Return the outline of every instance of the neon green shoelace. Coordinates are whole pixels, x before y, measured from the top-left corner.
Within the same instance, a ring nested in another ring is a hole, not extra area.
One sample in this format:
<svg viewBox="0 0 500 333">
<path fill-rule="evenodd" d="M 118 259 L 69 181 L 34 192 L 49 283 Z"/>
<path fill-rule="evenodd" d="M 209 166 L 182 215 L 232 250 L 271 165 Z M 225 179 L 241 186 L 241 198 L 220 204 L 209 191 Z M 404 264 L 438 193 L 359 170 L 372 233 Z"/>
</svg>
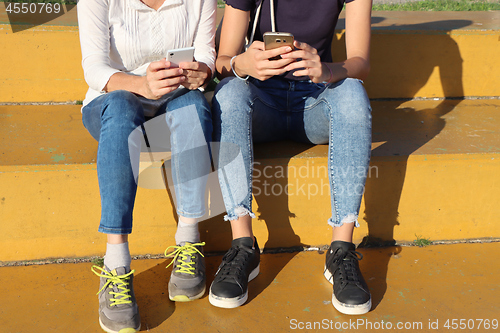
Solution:
<svg viewBox="0 0 500 333">
<path fill-rule="evenodd" d="M 119 292 L 110 291 L 109 294 L 113 295 L 113 298 L 110 299 L 111 303 L 110 306 L 115 306 L 121 304 L 129 304 L 133 302 L 130 300 L 131 296 L 129 293 L 132 290 L 128 288 L 129 282 L 126 282 L 135 271 L 135 269 L 126 274 L 120 275 L 116 275 L 107 271 L 101 267 L 94 265 L 91 269 L 93 273 L 100 277 L 106 278 L 107 280 L 103 287 L 96 293 L 98 294 L 104 290 L 107 286 L 111 284 L 117 287 Z M 98 269 L 100 273 L 96 271 Z"/>
<path fill-rule="evenodd" d="M 179 262 L 180 264 L 176 267 L 180 267 L 175 271 L 181 273 L 185 273 L 193 275 L 195 274 L 193 265 L 196 263 L 192 260 L 188 261 L 189 258 L 193 259 L 195 258 L 194 254 L 197 252 L 204 257 L 204 255 L 194 246 L 204 246 L 205 244 L 204 242 L 191 244 L 187 241 L 184 246 L 169 246 L 165 251 L 165 255 L 168 259 L 168 257 L 174 257 L 170 263 L 166 268 L 167 268 L 175 262 L 178 257 L 180 257 Z M 167 253 L 170 248 L 176 249 L 174 251 L 168 254 Z"/>
</svg>

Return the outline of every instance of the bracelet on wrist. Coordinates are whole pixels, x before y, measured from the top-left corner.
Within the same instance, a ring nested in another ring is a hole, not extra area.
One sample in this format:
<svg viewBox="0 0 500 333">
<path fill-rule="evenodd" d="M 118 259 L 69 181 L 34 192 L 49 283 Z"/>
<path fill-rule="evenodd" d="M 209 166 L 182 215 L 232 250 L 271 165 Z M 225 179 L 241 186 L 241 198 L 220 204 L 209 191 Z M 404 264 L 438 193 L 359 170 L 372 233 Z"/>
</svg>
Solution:
<svg viewBox="0 0 500 333">
<path fill-rule="evenodd" d="M 328 84 L 332 82 L 331 81 L 333 77 L 333 73 L 331 68 L 325 63 L 324 62 L 325 67 L 327 67 L 329 71 L 330 75 L 328 80 L 323 82 L 324 84 Z"/>
<path fill-rule="evenodd" d="M 249 77 L 249 75 L 248 75 L 244 78 L 238 75 L 235 70 L 233 65 L 233 61 L 236 57 L 237 56 L 233 56 L 230 61 L 230 66 L 232 71 L 235 76 L 236 77 L 242 80 L 247 80 Z"/>
</svg>

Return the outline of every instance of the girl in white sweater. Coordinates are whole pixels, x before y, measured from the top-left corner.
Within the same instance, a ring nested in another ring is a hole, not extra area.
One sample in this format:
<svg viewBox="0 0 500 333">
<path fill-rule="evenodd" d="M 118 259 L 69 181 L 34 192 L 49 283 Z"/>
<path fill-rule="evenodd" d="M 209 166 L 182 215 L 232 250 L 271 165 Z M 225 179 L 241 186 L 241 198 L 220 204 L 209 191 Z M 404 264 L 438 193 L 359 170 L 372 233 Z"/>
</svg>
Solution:
<svg viewBox="0 0 500 333">
<path fill-rule="evenodd" d="M 175 0 L 83 0 L 78 3 L 78 16 L 84 75 L 89 87 L 82 109 L 83 125 L 98 142 L 97 167 L 102 209 L 99 231 L 107 235 L 107 247 L 103 269 L 94 265 L 93 270 L 100 278 L 99 313 L 101 327 L 108 332 L 133 332 L 140 329 L 140 319 L 132 283 L 134 271 L 129 268 L 131 262 L 128 245 L 128 235 L 132 230 L 132 215 L 137 185 L 138 158 L 142 136 L 147 134 L 142 124 L 153 117 L 164 120 L 165 131 L 169 131 L 172 153 L 172 168 L 179 221 L 176 236 L 176 256 L 169 285 L 170 300 L 179 301 L 194 300 L 204 295 L 206 283 L 202 248 L 196 220 L 205 214 L 204 199 L 206 177 L 210 164 L 207 142 L 211 140 L 212 128 L 210 108 L 200 90 L 213 77 L 215 60 L 214 38 L 215 28 L 216 0 L 187 1 Z M 195 47 L 194 60 L 175 67 L 165 59 L 168 49 Z"/>
</svg>

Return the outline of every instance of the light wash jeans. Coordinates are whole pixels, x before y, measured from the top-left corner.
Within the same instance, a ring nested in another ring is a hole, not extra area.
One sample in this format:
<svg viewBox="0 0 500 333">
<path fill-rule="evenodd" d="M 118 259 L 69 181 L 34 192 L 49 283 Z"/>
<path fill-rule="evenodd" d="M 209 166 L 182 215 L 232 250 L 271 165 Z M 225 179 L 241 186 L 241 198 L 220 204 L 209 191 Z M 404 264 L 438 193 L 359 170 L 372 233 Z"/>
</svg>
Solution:
<svg viewBox="0 0 500 333">
<path fill-rule="evenodd" d="M 147 119 L 144 115 L 144 106 L 157 108 L 156 117 L 162 117 L 165 125 L 164 132 L 170 131 L 170 141 L 172 152 L 172 177 L 174 181 L 177 209 L 179 215 L 196 218 L 203 216 L 205 212 L 204 202 L 206 177 L 210 171 L 210 161 L 207 143 L 211 141 L 212 131 L 212 118 L 209 106 L 203 94 L 197 90 L 178 89 L 175 93 L 153 102 L 145 99 L 127 91 L 115 91 L 97 97 L 82 109 L 83 124 L 92 136 L 99 142 L 97 157 L 97 169 L 101 200 L 101 219 L 98 231 L 110 234 L 129 234 L 132 230 L 132 215 L 137 187 L 137 174 L 143 129 L 143 125 Z M 206 149 L 195 149 L 202 146 Z"/>
<path fill-rule="evenodd" d="M 249 215 L 254 218 L 252 210 L 252 184 L 253 142 L 265 142 L 285 140 L 329 145 L 328 166 L 332 215 L 327 224 L 337 228 L 345 223 L 354 223 L 359 226 L 357 220 L 368 170 L 371 150 L 371 107 L 362 82 L 356 79 L 347 79 L 327 85 L 314 83 L 310 81 L 294 81 L 278 77 L 274 77 L 265 81 L 261 81 L 251 78 L 246 81 L 236 78 L 227 78 L 221 81 L 216 89 L 212 105 L 214 116 L 214 139 L 221 142 L 218 154 L 218 165 L 225 166 L 224 172 L 219 171 L 219 179 L 227 213 L 226 220 L 235 220 L 240 216 Z M 235 164 L 228 163 L 239 153 L 243 156 L 244 172 Z M 234 195 L 243 188 L 245 195 Z M 239 147 L 240 152 L 234 152 L 235 147 Z M 233 145 L 223 144 L 229 142 Z"/>
</svg>

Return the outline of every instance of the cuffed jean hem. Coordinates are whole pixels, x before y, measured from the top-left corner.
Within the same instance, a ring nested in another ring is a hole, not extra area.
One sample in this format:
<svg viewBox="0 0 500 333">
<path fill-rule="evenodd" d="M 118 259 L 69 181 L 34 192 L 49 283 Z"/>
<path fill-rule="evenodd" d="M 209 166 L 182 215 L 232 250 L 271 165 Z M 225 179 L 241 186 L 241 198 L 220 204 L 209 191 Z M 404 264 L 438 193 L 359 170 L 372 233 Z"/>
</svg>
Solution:
<svg viewBox="0 0 500 333">
<path fill-rule="evenodd" d="M 130 234 L 132 233 L 132 229 L 112 228 L 108 228 L 101 226 L 99 226 L 98 231 L 99 232 L 107 234 Z"/>
<path fill-rule="evenodd" d="M 177 214 L 184 217 L 189 218 L 200 218 L 204 216 L 205 215 L 205 211 L 202 211 L 198 213 L 189 213 L 178 210 L 177 209 Z"/>
<path fill-rule="evenodd" d="M 228 210 L 228 213 L 224 218 L 225 221 L 231 221 L 236 220 L 240 217 L 247 216 L 247 215 L 251 217 L 251 218 L 255 218 L 256 217 L 254 213 L 248 208 L 243 205 L 240 205 L 231 210 Z M 229 213 L 229 211 L 232 211 L 232 214 Z"/>
<path fill-rule="evenodd" d="M 346 223 L 354 223 L 354 225 L 356 228 L 360 226 L 358 220 L 358 215 L 356 214 L 350 213 L 352 214 L 349 214 L 341 220 L 339 221 L 335 221 L 331 218 L 329 219 L 327 223 L 333 228 L 338 227 L 340 227 Z"/>
</svg>

